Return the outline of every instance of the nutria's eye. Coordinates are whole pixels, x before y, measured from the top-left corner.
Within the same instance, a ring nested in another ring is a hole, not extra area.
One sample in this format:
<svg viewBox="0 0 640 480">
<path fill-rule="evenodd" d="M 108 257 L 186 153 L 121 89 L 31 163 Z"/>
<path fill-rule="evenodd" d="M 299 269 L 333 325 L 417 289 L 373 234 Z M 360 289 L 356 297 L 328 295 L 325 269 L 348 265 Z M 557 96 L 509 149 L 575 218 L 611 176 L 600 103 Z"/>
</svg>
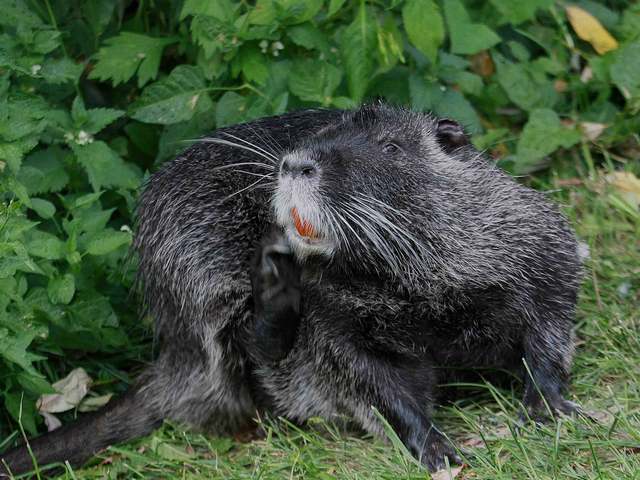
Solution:
<svg viewBox="0 0 640 480">
<path fill-rule="evenodd" d="M 393 143 L 386 143 L 383 147 L 382 149 L 384 153 L 388 154 L 397 152 L 398 150 L 399 152 L 399 147 Z"/>
</svg>

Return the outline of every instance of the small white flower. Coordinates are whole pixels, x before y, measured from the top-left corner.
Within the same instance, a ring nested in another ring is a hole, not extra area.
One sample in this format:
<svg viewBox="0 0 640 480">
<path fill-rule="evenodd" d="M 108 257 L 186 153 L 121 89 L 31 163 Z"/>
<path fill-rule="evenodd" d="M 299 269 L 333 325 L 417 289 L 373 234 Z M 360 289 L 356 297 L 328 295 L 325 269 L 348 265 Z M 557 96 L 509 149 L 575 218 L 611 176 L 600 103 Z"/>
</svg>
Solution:
<svg viewBox="0 0 640 480">
<path fill-rule="evenodd" d="M 31 66 L 31 74 L 35 76 L 36 75 L 39 73 L 42 68 L 42 65 L 38 64 L 35 64 Z"/>
<path fill-rule="evenodd" d="M 93 136 L 87 132 L 83 130 L 82 130 L 77 134 L 76 143 L 79 145 L 85 145 L 90 143 L 93 142 Z"/>
<path fill-rule="evenodd" d="M 259 44 L 260 50 L 261 48 L 262 53 L 266 53 L 269 45 L 269 43 L 268 41 L 263 39 Z"/>
<path fill-rule="evenodd" d="M 275 50 L 282 50 L 284 49 L 284 45 L 279 41 L 277 41 L 272 44 L 272 49 Z"/>
<path fill-rule="evenodd" d="M 132 233 L 132 229 L 127 225 L 123 225 L 120 227 L 120 231 L 131 233 Z"/>
</svg>

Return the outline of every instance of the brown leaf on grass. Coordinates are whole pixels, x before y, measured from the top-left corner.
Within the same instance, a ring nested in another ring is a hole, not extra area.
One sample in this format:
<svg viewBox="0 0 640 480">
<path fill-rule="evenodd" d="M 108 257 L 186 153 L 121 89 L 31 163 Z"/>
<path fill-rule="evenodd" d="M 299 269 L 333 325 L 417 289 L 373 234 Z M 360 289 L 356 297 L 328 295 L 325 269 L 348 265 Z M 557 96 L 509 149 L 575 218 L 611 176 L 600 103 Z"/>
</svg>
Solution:
<svg viewBox="0 0 640 480">
<path fill-rule="evenodd" d="M 584 412 L 588 417 L 590 419 L 595 421 L 599 424 L 604 425 L 609 425 L 613 422 L 614 418 L 613 414 L 605 410 L 588 410 Z"/>
<path fill-rule="evenodd" d="M 108 394 L 102 395 L 100 396 L 88 397 L 82 400 L 78 407 L 79 412 L 89 412 L 98 410 L 109 402 L 113 395 L 114 394 Z"/>
<path fill-rule="evenodd" d="M 585 138 L 590 141 L 595 141 L 603 132 L 607 128 L 606 124 L 594 122 L 581 122 L 580 127 Z"/>
<path fill-rule="evenodd" d="M 562 93 L 568 90 L 568 84 L 565 80 L 561 79 L 557 79 L 554 83 L 554 90 L 559 93 Z"/>
<path fill-rule="evenodd" d="M 435 472 L 431 475 L 432 480 L 452 480 L 456 478 L 465 467 L 463 466 L 452 468 L 450 470 L 446 470 L 442 469 Z"/>
<path fill-rule="evenodd" d="M 56 413 L 64 412 L 75 408 L 87 394 L 90 385 L 92 381 L 84 369 L 80 368 L 76 368 L 69 373 L 66 377 L 51 385 L 59 393 L 41 395 L 36 404 L 39 412 Z"/>
<path fill-rule="evenodd" d="M 471 63 L 471 70 L 478 75 L 482 77 L 489 77 L 494 73 L 495 69 L 493 61 L 487 50 L 484 50 L 470 57 Z"/>
<path fill-rule="evenodd" d="M 41 414 L 44 419 L 46 427 L 48 432 L 52 432 L 58 428 L 62 425 L 61 421 L 54 415 L 50 413 L 46 412 L 41 412 Z"/>
<path fill-rule="evenodd" d="M 640 180 L 631 172 L 617 171 L 604 177 L 606 182 L 615 188 L 618 192 L 625 200 L 629 204 L 637 209 L 640 209 Z"/>
<path fill-rule="evenodd" d="M 576 33 L 581 39 L 590 43 L 598 54 L 602 55 L 610 51 L 618 48 L 618 43 L 596 18 L 588 12 L 577 6 L 573 5 L 568 5 L 566 9 L 567 16 L 571 25 Z"/>
<path fill-rule="evenodd" d="M 556 179 L 554 184 L 558 187 L 580 186 L 584 183 L 582 179 L 578 178 L 565 178 L 561 179 Z"/>
</svg>

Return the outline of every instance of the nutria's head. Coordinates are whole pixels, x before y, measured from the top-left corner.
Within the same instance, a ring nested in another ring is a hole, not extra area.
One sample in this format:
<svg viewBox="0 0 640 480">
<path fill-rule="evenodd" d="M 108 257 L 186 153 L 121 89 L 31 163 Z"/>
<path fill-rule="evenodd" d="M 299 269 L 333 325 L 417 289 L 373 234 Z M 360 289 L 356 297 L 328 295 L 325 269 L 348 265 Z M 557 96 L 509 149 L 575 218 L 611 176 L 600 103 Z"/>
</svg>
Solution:
<svg viewBox="0 0 640 480">
<path fill-rule="evenodd" d="M 358 111 L 345 113 L 341 121 L 308 138 L 282 156 L 273 203 L 277 221 L 284 229 L 299 259 L 317 255 L 340 259 L 341 263 L 372 265 L 378 270 L 382 265 L 397 273 L 405 270 L 424 254 L 425 245 L 420 236 L 420 226 L 429 215 L 428 206 L 429 190 L 438 180 L 429 163 L 442 161 L 456 149 L 468 143 L 461 127 L 453 121 L 437 119 L 429 115 L 380 104 L 361 107 Z"/>
</svg>

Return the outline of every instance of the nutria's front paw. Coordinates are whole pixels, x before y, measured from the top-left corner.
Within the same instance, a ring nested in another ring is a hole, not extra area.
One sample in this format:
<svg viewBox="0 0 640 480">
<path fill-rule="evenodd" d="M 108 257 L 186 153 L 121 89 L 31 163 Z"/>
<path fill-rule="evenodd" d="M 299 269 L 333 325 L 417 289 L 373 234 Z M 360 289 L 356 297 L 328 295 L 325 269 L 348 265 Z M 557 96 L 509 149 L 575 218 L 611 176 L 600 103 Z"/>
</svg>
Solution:
<svg viewBox="0 0 640 480">
<path fill-rule="evenodd" d="M 462 465 L 463 463 L 454 446 L 445 436 L 435 430 L 431 430 L 422 440 L 417 439 L 409 443 L 408 447 L 412 454 L 431 472 L 447 468 L 447 460 L 450 465 Z"/>
<path fill-rule="evenodd" d="M 261 295 L 264 301 L 269 301 L 280 292 L 289 289 L 294 289 L 299 290 L 300 286 L 300 269 L 296 262 L 292 251 L 289 245 L 281 242 L 277 242 L 263 246 L 260 256 L 260 264 L 258 273 L 261 277 Z"/>
</svg>

